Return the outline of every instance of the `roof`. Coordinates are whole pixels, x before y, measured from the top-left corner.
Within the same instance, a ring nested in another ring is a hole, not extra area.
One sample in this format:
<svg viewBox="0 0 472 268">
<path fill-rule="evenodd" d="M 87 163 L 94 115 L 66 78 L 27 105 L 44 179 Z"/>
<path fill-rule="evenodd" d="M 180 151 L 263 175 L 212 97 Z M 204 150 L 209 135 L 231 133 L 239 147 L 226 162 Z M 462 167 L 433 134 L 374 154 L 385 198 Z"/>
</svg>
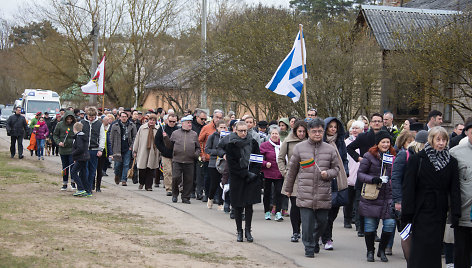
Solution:
<svg viewBox="0 0 472 268">
<path fill-rule="evenodd" d="M 176 89 L 187 88 L 190 86 L 189 83 L 194 77 L 196 72 L 198 69 L 198 64 L 194 63 L 184 67 L 174 70 L 167 74 L 145 85 L 145 89 L 153 89 L 157 88 L 162 89 Z"/>
<path fill-rule="evenodd" d="M 409 2 L 404 4 L 403 6 L 406 7 L 413 8 L 430 9 L 453 10 L 459 11 L 464 10 L 468 7 L 466 6 L 471 6 L 472 4 L 472 0 L 412 0 Z"/>
<path fill-rule="evenodd" d="M 422 9 L 399 7 L 384 6 L 362 5 L 357 21 L 359 24 L 363 19 L 367 23 L 380 47 L 384 50 L 394 50 L 398 45 L 398 36 L 404 36 L 413 32 L 420 32 L 428 28 L 446 25 L 451 19 L 455 15 L 459 14 L 459 12 L 450 10 L 442 10 Z"/>
</svg>

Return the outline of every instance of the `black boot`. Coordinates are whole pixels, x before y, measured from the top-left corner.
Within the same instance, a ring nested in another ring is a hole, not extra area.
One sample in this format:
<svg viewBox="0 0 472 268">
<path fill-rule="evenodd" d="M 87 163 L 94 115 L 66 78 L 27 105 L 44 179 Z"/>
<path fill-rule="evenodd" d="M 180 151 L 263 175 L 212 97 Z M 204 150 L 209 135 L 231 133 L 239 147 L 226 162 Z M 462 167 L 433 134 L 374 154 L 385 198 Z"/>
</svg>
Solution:
<svg viewBox="0 0 472 268">
<path fill-rule="evenodd" d="M 243 233 L 242 229 L 238 230 L 237 231 L 237 242 L 243 242 Z"/>
<path fill-rule="evenodd" d="M 382 232 L 379 245 L 379 249 L 377 255 L 381 260 L 383 262 L 388 262 L 388 260 L 385 254 L 385 249 L 390 239 L 392 233 L 384 232 Z"/>
<path fill-rule="evenodd" d="M 375 249 L 374 245 L 375 241 L 375 232 L 366 232 L 365 235 L 365 240 L 367 251 L 367 261 L 370 262 L 374 262 L 374 253 Z"/>
<path fill-rule="evenodd" d="M 253 238 L 251 233 L 251 229 L 246 228 L 245 231 L 245 236 L 248 242 L 253 242 L 254 239 Z"/>
</svg>

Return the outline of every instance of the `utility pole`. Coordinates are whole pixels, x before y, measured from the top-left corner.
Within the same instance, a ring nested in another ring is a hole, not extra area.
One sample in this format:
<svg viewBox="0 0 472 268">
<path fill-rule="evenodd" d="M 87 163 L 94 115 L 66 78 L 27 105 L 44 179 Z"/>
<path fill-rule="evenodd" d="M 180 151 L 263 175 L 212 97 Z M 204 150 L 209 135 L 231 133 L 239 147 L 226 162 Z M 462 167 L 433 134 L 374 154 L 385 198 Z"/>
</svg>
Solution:
<svg viewBox="0 0 472 268">
<path fill-rule="evenodd" d="M 202 58 L 203 64 L 202 62 L 203 68 L 202 90 L 201 95 L 201 108 L 205 109 L 209 108 L 207 106 L 207 91 L 206 78 L 207 66 L 206 51 L 207 29 L 207 11 L 208 5 L 207 0 L 202 0 L 202 31 L 201 35 L 202 41 Z"/>
</svg>

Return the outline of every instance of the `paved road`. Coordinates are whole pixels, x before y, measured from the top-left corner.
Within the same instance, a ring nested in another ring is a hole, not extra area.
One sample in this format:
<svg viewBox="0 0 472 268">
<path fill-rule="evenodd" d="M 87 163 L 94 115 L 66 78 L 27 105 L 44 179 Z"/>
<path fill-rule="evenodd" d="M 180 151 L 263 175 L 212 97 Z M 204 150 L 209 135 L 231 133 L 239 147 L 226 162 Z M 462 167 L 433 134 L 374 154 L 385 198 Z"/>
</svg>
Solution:
<svg viewBox="0 0 472 268">
<path fill-rule="evenodd" d="M 376 263 L 366 263 L 365 258 L 366 249 L 363 238 L 358 238 L 355 229 L 347 229 L 343 228 L 343 215 L 341 210 L 339 214 L 338 218 L 335 222 L 333 231 L 334 245 L 334 251 L 327 251 L 322 248 L 319 254 L 316 255 L 314 259 L 304 258 L 304 248 L 302 242 L 296 243 L 290 242 L 291 232 L 290 218 L 285 218 L 284 222 L 268 221 L 264 220 L 263 204 L 258 204 L 254 206 L 253 226 L 253 234 L 256 244 L 280 254 L 302 267 L 312 267 L 320 265 L 324 267 L 372 267 L 376 266 L 381 267 L 407 267 L 403 259 L 399 242 L 400 238 L 397 233 L 395 237 L 395 242 L 393 250 L 393 256 L 388 256 L 390 262 L 382 264 L 376 256 Z M 139 195 L 145 196 L 157 202 L 163 203 L 187 213 L 191 216 L 201 220 L 203 224 L 209 224 L 219 229 L 232 234 L 236 233 L 234 220 L 229 219 L 229 215 L 215 209 L 208 209 L 205 203 L 192 199 L 190 204 L 177 203 L 172 203 L 170 197 L 165 196 L 165 190 L 162 188 L 155 189 L 151 192 L 138 190 L 138 186 L 131 183 L 126 187 L 115 185 L 112 174 L 112 169 L 108 171 L 109 176 L 104 178 L 104 183 L 103 192 L 108 187 L 118 187 Z M 0 138 L 2 142 L 11 140 L 6 136 L 6 132 L 3 127 L 0 131 Z M 60 157 L 46 157 L 46 160 L 60 164 Z M 25 152 L 25 156 L 29 158 L 29 153 Z M 28 144 L 25 140 L 25 149 Z M 60 172 L 58 167 L 58 177 Z M 234 238 L 236 244 L 236 234 Z"/>
</svg>

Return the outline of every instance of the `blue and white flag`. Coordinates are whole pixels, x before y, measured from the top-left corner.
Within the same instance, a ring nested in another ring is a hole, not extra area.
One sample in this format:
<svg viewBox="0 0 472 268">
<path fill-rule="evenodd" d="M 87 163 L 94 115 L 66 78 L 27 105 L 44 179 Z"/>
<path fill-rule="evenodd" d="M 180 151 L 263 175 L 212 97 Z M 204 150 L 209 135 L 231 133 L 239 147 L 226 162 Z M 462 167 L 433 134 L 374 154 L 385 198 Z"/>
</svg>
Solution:
<svg viewBox="0 0 472 268">
<path fill-rule="evenodd" d="M 255 154 L 250 154 L 250 162 L 257 163 L 263 163 L 263 155 Z"/>
<path fill-rule="evenodd" d="M 303 77 L 302 62 L 305 67 L 305 75 L 307 74 L 306 69 L 306 53 L 304 37 L 303 37 L 303 49 L 301 45 L 300 38 L 301 34 L 299 32 L 294 42 L 293 48 L 280 65 L 271 80 L 265 87 L 277 94 L 287 96 L 291 98 L 293 102 L 297 102 L 300 98 L 303 87 Z M 302 60 L 302 48 L 303 50 L 304 59 Z"/>
<path fill-rule="evenodd" d="M 388 164 L 393 164 L 394 156 L 389 154 L 383 154 L 383 160 L 382 158 L 383 163 Z"/>
<path fill-rule="evenodd" d="M 220 133 L 220 137 L 224 137 L 230 134 L 232 132 L 226 131 L 221 131 Z"/>
<path fill-rule="evenodd" d="M 409 223 L 409 225 L 408 223 L 402 231 L 401 231 L 400 235 L 402 239 L 402 240 L 406 240 L 409 237 L 411 229 L 411 223 Z"/>
</svg>

